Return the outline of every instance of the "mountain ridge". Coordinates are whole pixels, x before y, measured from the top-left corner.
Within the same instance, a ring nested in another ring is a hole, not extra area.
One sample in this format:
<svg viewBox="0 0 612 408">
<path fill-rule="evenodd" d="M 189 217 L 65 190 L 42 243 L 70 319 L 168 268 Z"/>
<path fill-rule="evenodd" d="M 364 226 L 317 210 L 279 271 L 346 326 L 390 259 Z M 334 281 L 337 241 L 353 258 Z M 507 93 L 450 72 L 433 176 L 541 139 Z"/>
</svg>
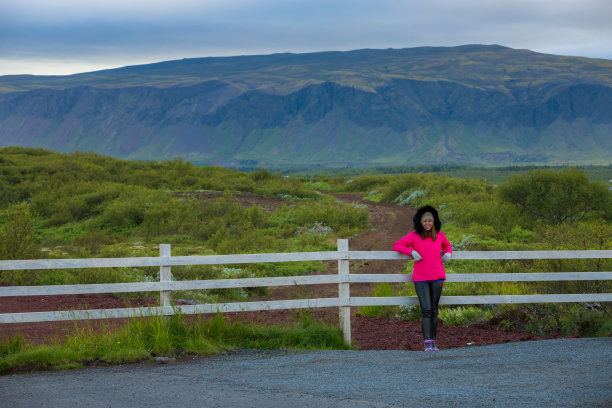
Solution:
<svg viewBox="0 0 612 408">
<path fill-rule="evenodd" d="M 612 60 L 570 57 L 542 54 L 527 50 L 518 50 L 498 45 L 480 45 L 474 44 L 452 47 L 423 47 L 396 49 L 367 49 L 348 51 L 329 51 L 298 54 L 286 53 L 224 57 L 189 58 L 62 76 L 0 76 L 0 92 L 29 90 L 43 86 L 58 89 L 80 85 L 111 87 L 123 87 L 132 84 L 147 86 L 167 86 L 203 82 L 217 79 L 222 75 L 227 82 L 240 82 L 246 86 L 256 84 L 252 89 L 264 89 L 272 93 L 277 93 L 279 85 L 289 81 L 297 82 L 311 80 L 321 83 L 329 81 L 374 90 L 363 80 L 380 81 L 395 77 L 433 80 L 442 79 L 482 86 L 487 83 L 482 76 L 490 78 L 495 86 L 499 86 L 504 74 L 512 74 L 511 84 L 515 86 L 523 82 L 535 82 L 544 80 L 540 72 L 553 73 L 557 82 L 570 83 L 587 78 L 591 81 L 612 86 Z M 483 68 L 488 70 L 482 75 L 478 69 Z M 295 72 L 290 67 L 298 67 Z M 270 86 L 262 88 L 262 83 Z M 295 86 L 302 87 L 298 82 Z"/>
<path fill-rule="evenodd" d="M 170 61 L 61 77 L 0 78 L 0 146 L 15 144 L 63 151 L 90 150 L 118 157 L 155 160 L 180 157 L 202 164 L 273 167 L 405 165 L 447 163 L 482 165 L 545 163 L 608 164 L 612 143 L 612 61 L 547 55 L 497 46 L 474 45 L 457 47 L 421 47 L 416 49 L 378 50 L 213 58 Z"/>
</svg>

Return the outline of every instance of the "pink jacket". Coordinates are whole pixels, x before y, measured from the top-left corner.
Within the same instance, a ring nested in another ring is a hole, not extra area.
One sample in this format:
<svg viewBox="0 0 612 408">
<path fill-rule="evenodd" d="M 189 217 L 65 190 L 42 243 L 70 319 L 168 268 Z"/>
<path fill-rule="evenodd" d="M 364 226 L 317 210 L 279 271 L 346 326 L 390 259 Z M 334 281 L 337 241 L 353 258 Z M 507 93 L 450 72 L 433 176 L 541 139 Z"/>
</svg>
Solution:
<svg viewBox="0 0 612 408">
<path fill-rule="evenodd" d="M 413 250 L 417 251 L 423 259 L 420 261 L 415 261 L 413 271 L 413 281 L 426 281 L 430 280 L 447 279 L 441 258 L 442 253 L 452 253 L 452 249 L 450 243 L 442 232 L 438 232 L 435 242 L 429 236 L 424 240 L 414 231 L 413 231 L 397 241 L 393 246 L 393 250 L 404 254 L 411 255 Z"/>
</svg>

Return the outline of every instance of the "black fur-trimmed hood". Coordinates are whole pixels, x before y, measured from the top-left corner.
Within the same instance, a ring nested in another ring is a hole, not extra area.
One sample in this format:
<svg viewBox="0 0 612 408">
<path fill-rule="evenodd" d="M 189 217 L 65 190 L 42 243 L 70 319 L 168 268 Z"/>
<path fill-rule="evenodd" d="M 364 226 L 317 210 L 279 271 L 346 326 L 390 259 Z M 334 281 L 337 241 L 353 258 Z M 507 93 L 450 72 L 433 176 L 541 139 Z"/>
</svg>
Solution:
<svg viewBox="0 0 612 408">
<path fill-rule="evenodd" d="M 437 211 L 433 206 L 425 205 L 427 206 L 420 207 L 417 211 L 413 218 L 414 229 L 420 236 L 423 232 L 423 228 L 421 224 L 421 218 L 426 212 L 430 212 L 434 218 L 434 227 L 437 233 L 441 230 L 441 222 Z"/>
</svg>

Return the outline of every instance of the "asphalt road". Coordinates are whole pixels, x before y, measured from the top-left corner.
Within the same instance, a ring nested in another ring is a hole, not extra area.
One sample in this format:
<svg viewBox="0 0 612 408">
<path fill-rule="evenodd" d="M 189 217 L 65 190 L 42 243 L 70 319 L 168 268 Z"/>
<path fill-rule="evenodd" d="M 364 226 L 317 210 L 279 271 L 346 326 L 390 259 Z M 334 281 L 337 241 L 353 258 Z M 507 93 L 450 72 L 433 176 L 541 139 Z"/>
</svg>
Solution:
<svg viewBox="0 0 612 408">
<path fill-rule="evenodd" d="M 264 351 L 242 350 L 209 357 L 202 357 L 165 364 L 149 363 L 58 372 L 48 372 L 0 377 L 0 407 L 15 407 L 115 407 L 232 407 L 236 408 L 285 407 L 341 408 L 352 407 L 612 407 L 612 337 L 537 341 L 445 350 L 435 353 L 403 351 Z"/>
</svg>

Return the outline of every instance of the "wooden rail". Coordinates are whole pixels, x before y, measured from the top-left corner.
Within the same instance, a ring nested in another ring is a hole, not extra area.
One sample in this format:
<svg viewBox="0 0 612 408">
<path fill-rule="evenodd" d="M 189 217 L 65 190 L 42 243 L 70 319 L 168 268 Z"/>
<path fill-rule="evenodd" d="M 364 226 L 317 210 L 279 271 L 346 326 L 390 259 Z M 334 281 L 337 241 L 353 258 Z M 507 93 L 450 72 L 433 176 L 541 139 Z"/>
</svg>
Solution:
<svg viewBox="0 0 612 408">
<path fill-rule="evenodd" d="M 0 261 L 0 270 L 23 270 L 124 267 L 160 267 L 160 282 L 119 283 L 76 285 L 29 286 L 0 287 L 0 296 L 22 296 L 134 292 L 160 292 L 160 307 L 102 309 L 21 313 L 0 313 L 0 323 L 14 323 L 132 317 L 155 315 L 189 314 L 329 307 L 339 307 L 341 327 L 346 341 L 350 344 L 350 307 L 362 306 L 417 305 L 417 297 L 350 297 L 350 283 L 411 282 L 411 274 L 351 274 L 349 270 L 349 260 L 411 260 L 409 256 L 392 251 L 349 251 L 348 240 L 338 240 L 338 251 L 258 254 L 197 256 L 171 256 L 170 245 L 160 245 L 160 257 L 23 260 Z M 328 275 L 209 280 L 171 281 L 171 267 L 182 265 L 210 265 L 310 261 L 338 260 L 338 274 Z M 171 291 L 185 290 L 308 285 L 313 284 L 339 284 L 339 294 L 337 298 L 329 298 L 189 305 L 173 306 L 169 303 Z M 612 302 L 612 293 L 591 294 L 503 295 L 457 296 L 442 296 L 440 304 L 554 303 L 561 302 Z M 511 282 L 589 280 L 612 280 L 612 272 L 557 272 L 559 273 L 447 274 L 447 282 Z M 612 250 L 584 251 L 458 251 L 453 254 L 453 260 L 562 259 L 589 259 L 612 258 Z"/>
</svg>

